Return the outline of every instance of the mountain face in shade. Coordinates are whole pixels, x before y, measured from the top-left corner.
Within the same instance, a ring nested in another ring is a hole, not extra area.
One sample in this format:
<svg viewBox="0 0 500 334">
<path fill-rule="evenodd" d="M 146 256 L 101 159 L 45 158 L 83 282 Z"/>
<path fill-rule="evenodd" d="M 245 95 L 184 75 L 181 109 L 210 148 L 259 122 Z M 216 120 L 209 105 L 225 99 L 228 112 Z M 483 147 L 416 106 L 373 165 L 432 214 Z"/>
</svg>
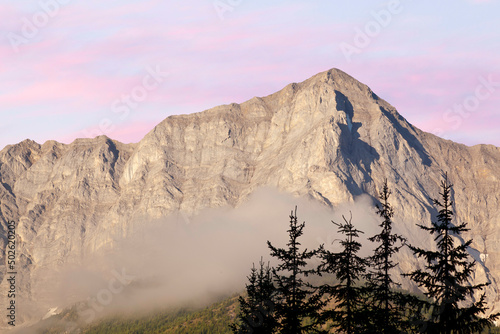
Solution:
<svg viewBox="0 0 500 334">
<path fill-rule="evenodd" d="M 236 208 L 260 187 L 274 187 L 284 192 L 315 199 L 328 207 L 347 202 L 364 193 L 375 198 L 385 178 L 393 192 L 391 199 L 397 213 L 398 224 L 411 241 L 416 222 L 428 222 L 436 214 L 431 199 L 439 196 L 439 184 L 445 171 L 454 185 L 457 221 L 469 223 L 470 231 L 463 237 L 474 239 L 471 255 L 478 260 L 476 277 L 478 282 L 489 281 L 488 302 L 500 309 L 498 286 L 500 276 L 500 148 L 489 145 L 465 146 L 426 133 L 409 124 L 392 106 L 372 92 L 370 88 L 341 71 L 334 69 L 316 75 L 301 83 L 293 83 L 276 93 L 239 104 L 223 105 L 195 114 L 168 117 L 136 144 L 123 144 L 103 136 L 92 139 L 79 139 L 68 145 L 50 141 L 41 145 L 29 140 L 5 147 L 0 153 L 0 226 L 2 256 L 5 256 L 7 221 L 17 221 L 18 293 L 36 300 L 38 283 L 45 271 L 65 263 L 76 263 L 112 245 L 115 237 L 129 234 L 134 221 L 144 216 L 153 219 L 177 212 L 193 215 L 203 209 L 229 205 Z M 2 262 L 0 291 L 7 291 L 6 266 Z M 413 259 L 401 255 L 400 263 L 403 270 L 413 267 Z"/>
</svg>

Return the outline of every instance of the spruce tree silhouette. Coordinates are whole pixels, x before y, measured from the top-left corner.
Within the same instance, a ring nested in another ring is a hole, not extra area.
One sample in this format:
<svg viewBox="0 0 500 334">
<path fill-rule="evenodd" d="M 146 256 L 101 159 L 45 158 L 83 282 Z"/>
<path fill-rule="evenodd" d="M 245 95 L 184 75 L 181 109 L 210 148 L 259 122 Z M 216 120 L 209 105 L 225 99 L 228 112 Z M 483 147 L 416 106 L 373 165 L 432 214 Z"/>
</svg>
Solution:
<svg viewBox="0 0 500 334">
<path fill-rule="evenodd" d="M 409 247 L 417 257 L 425 259 L 425 270 L 419 269 L 405 275 L 409 277 L 420 287 L 424 288 L 425 294 L 430 300 L 430 316 L 420 323 L 420 331 L 424 333 L 442 334 L 461 333 L 478 333 L 492 326 L 494 320 L 498 318 L 500 314 L 493 314 L 488 317 L 483 317 L 487 310 L 484 292 L 477 301 L 469 301 L 468 306 L 463 306 L 463 303 L 473 299 L 475 292 L 483 290 L 489 283 L 475 285 L 469 284 L 476 261 L 468 261 L 469 255 L 467 249 L 473 241 L 469 240 L 462 244 L 454 240 L 453 235 L 459 237 L 464 232 L 468 231 L 466 222 L 456 226 L 452 224 L 453 210 L 453 202 L 451 198 L 452 186 L 449 182 L 446 173 L 441 184 L 441 200 L 433 199 L 434 204 L 439 208 L 436 222 L 432 222 L 430 227 L 422 225 L 417 226 L 435 236 L 437 247 L 436 251 L 427 250 L 411 245 Z"/>
<path fill-rule="evenodd" d="M 320 311 L 324 307 L 325 302 L 321 300 L 321 296 L 316 288 L 304 281 L 304 277 L 315 272 L 314 270 L 307 270 L 307 261 L 314 257 L 318 253 L 318 249 L 310 251 L 306 249 L 301 251 L 299 239 L 303 234 L 305 223 L 298 224 L 297 217 L 297 207 L 294 214 L 293 210 L 290 215 L 289 233 L 289 241 L 286 248 L 279 248 L 275 247 L 268 241 L 268 246 L 271 251 L 271 256 L 275 257 L 279 262 L 278 266 L 272 269 L 276 288 L 276 301 L 275 314 L 279 323 L 278 329 L 278 333 L 285 334 L 320 333 L 319 324 Z"/>
<path fill-rule="evenodd" d="M 345 239 L 340 241 L 342 251 L 337 254 L 323 248 L 320 255 L 322 262 L 317 270 L 321 273 L 334 274 L 339 283 L 334 285 L 325 284 L 321 286 L 321 292 L 332 297 L 337 304 L 335 308 L 326 310 L 322 313 L 323 322 L 333 321 L 338 333 L 352 334 L 366 332 L 368 323 L 368 315 L 364 306 L 365 302 L 365 289 L 359 284 L 364 277 L 368 263 L 366 259 L 362 258 L 357 255 L 362 245 L 356 240 L 362 232 L 354 227 L 351 214 L 349 221 L 343 216 L 344 223 L 336 223 L 332 221 L 338 228 L 338 232 L 345 236 Z"/>
<path fill-rule="evenodd" d="M 398 265 L 392 259 L 393 255 L 397 253 L 403 246 L 406 240 L 405 238 L 392 232 L 394 211 L 389 202 L 389 198 L 391 194 L 386 179 L 379 194 L 380 202 L 382 203 L 376 205 L 377 209 L 377 213 L 384 221 L 379 225 L 381 229 L 380 233 L 368 239 L 378 244 L 369 260 L 371 269 L 367 275 L 367 288 L 370 325 L 367 331 L 371 333 L 391 333 L 398 334 L 408 326 L 405 323 L 405 311 L 408 301 L 406 295 L 393 289 L 399 286 L 392 279 L 390 271 Z"/>
<path fill-rule="evenodd" d="M 265 267 L 262 258 L 259 262 L 259 269 L 256 269 L 254 264 L 248 277 L 249 282 L 246 286 L 246 299 L 242 295 L 238 298 L 240 309 L 237 319 L 230 327 L 233 333 L 238 334 L 254 333 L 255 334 L 274 334 L 278 324 L 274 315 L 274 308 L 275 288 L 273 282 L 271 269 L 268 263 Z"/>
</svg>

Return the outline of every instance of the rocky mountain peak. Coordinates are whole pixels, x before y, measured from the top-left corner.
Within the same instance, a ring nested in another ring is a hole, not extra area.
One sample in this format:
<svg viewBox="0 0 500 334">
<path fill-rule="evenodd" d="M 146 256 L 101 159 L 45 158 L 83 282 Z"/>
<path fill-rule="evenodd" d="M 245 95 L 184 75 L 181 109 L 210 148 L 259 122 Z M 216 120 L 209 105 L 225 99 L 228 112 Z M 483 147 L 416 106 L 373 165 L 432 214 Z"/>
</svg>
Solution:
<svg viewBox="0 0 500 334">
<path fill-rule="evenodd" d="M 372 92 L 370 88 L 338 69 L 330 69 L 302 82 L 288 85 L 278 92 L 264 97 L 255 97 L 243 103 L 223 105 L 195 114 L 171 116 L 162 121 L 137 144 L 124 144 L 103 136 L 92 139 L 79 139 L 68 145 L 50 141 L 41 145 L 29 140 L 4 148 L 0 153 L 0 230 L 6 231 L 6 221 L 13 220 L 18 222 L 20 265 L 23 269 L 19 278 L 20 290 L 34 302 L 42 293 L 33 282 L 41 278 L 40 273 L 64 263 L 76 263 L 112 245 L 115 237 L 129 234 L 134 221 L 140 217 L 159 218 L 177 211 L 191 216 L 205 208 L 240 205 L 256 190 L 262 187 L 272 187 L 297 196 L 312 198 L 331 208 L 364 194 L 375 198 L 379 187 L 385 178 L 394 192 L 393 201 L 403 231 L 411 237 L 415 222 L 428 221 L 434 213 L 431 198 L 436 197 L 443 173 L 447 172 L 455 186 L 456 218 L 470 224 L 471 229 L 467 237 L 474 238 L 473 251 L 481 265 L 477 272 L 478 281 L 492 281 L 488 294 L 490 302 L 497 302 L 499 294 L 496 283 L 500 276 L 499 238 L 500 210 L 499 186 L 500 170 L 500 149 L 490 145 L 469 147 L 444 140 L 413 127 L 388 103 Z M 405 258 L 402 265 L 412 266 L 411 259 Z M 487 255 L 488 261 L 481 261 L 479 254 Z M 0 241 L 5 246 L 5 232 Z"/>
</svg>

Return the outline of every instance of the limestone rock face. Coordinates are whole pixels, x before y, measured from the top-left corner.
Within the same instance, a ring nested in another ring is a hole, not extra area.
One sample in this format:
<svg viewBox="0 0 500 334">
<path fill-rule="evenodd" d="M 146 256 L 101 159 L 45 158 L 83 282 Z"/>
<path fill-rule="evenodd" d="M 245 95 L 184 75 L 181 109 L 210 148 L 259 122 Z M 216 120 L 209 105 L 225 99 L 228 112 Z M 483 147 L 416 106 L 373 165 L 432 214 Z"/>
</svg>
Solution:
<svg viewBox="0 0 500 334">
<path fill-rule="evenodd" d="M 370 88 L 341 71 L 334 69 L 316 75 L 300 84 L 292 83 L 277 93 L 238 104 L 223 105 L 195 114 L 168 117 L 136 144 L 123 144 L 104 137 L 77 140 L 69 145 L 49 141 L 41 145 L 29 140 L 5 147 L 0 153 L 0 251 L 5 255 L 7 221 L 17 221 L 19 282 L 36 282 L 41 269 L 81 260 L 105 247 L 111 247 L 115 236 L 127 236 L 136 217 L 158 218 L 177 211 L 193 214 L 204 208 L 226 205 L 238 206 L 258 187 L 272 186 L 295 195 L 313 198 L 329 206 L 347 202 L 362 194 L 375 196 L 385 178 L 394 192 L 392 201 L 405 230 L 410 234 L 416 228 L 415 221 L 429 221 L 434 213 L 431 199 L 437 196 L 443 173 L 447 172 L 454 185 L 457 221 L 466 221 L 471 229 L 465 238 L 474 238 L 473 251 L 479 263 L 477 274 L 478 281 L 490 280 L 493 284 L 488 288 L 488 301 L 500 307 L 497 282 L 500 278 L 500 148 L 489 145 L 466 146 L 442 139 L 413 127 L 393 107 L 373 93 Z M 19 285 L 19 294 L 36 296 L 36 283 Z M 411 266 L 412 259 L 401 254 L 403 265 Z M 7 271 L 3 262 L 0 268 L 3 277 Z M 0 291 L 6 291 L 4 279 Z"/>
</svg>

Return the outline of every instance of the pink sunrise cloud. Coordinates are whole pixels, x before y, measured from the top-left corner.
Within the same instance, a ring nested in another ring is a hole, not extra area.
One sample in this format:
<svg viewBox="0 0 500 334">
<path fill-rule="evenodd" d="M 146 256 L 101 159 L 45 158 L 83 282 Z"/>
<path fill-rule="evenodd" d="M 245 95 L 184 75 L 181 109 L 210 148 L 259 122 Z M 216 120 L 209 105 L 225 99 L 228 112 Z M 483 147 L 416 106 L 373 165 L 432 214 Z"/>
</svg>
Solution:
<svg viewBox="0 0 500 334">
<path fill-rule="evenodd" d="M 264 96 L 279 90 L 289 83 L 301 81 L 317 73 L 334 67 L 339 68 L 369 86 L 380 96 L 398 108 L 407 119 L 424 130 L 432 131 L 432 122 L 441 122 L 444 111 L 462 100 L 475 89 L 479 77 L 498 73 L 498 46 L 489 42 L 497 37 L 494 29 L 485 29 L 481 35 L 463 33 L 458 40 L 448 37 L 453 31 L 437 31 L 432 27 L 442 19 L 429 11 L 415 12 L 417 5 L 405 5 L 405 10 L 376 36 L 372 38 L 370 45 L 347 61 L 338 46 L 342 43 L 353 43 L 355 31 L 373 18 L 370 13 L 384 7 L 367 7 L 365 11 L 349 11 L 351 18 L 341 16 L 339 10 L 329 12 L 328 4 L 321 5 L 294 2 L 286 4 L 263 6 L 253 3 L 244 3 L 236 7 L 221 21 L 211 3 L 195 4 L 177 4 L 152 1 L 144 3 L 126 1 L 110 6 L 95 2 L 67 4 L 28 44 L 20 46 L 20 52 L 16 54 L 5 37 L 0 42 L 0 77 L 0 105 L 10 113 L 21 110 L 23 115 L 63 115 L 89 126 L 111 113 L 112 104 L 140 84 L 149 67 L 159 66 L 171 75 L 138 106 L 141 115 L 149 120 L 143 123 L 152 126 L 172 113 L 196 112 L 221 104 L 244 101 L 256 96 Z M 1 25 L 4 31 L 20 31 L 22 17 L 31 17 L 37 6 L 25 7 L 11 4 L 0 7 L 7 18 Z M 488 114 L 498 104 L 498 92 L 481 104 L 481 114 Z M 116 125 L 122 139 L 126 140 L 125 132 L 133 128 L 120 123 Z M 24 129 L 20 128 L 14 138 L 19 138 Z M 64 127 L 78 131 L 76 124 Z M 145 135 L 147 125 L 138 126 Z M 57 131 L 48 131 L 58 139 Z M 11 141 L 5 136 L 3 144 Z M 420 27 L 422 18 L 427 22 Z"/>
</svg>

